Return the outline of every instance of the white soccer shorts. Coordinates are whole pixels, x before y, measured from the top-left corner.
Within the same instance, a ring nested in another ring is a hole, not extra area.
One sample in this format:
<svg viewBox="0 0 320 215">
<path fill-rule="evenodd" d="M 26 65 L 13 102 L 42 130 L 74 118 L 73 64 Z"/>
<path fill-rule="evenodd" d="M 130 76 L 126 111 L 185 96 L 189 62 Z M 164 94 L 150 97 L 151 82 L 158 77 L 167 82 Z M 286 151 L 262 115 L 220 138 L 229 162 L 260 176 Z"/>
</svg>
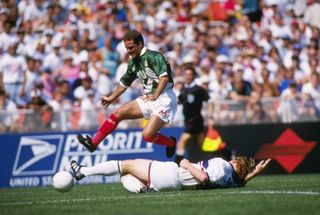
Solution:
<svg viewBox="0 0 320 215">
<path fill-rule="evenodd" d="M 181 184 L 179 179 L 178 168 L 179 168 L 177 164 L 173 162 L 166 162 L 152 161 L 150 169 L 150 180 L 149 184 L 151 190 L 152 188 L 154 191 L 173 190 L 180 190 L 181 188 Z"/>
<path fill-rule="evenodd" d="M 170 123 L 172 122 L 177 111 L 177 99 L 175 94 L 172 89 L 166 89 L 158 98 L 158 99 L 154 101 L 150 101 L 144 102 L 139 96 L 136 100 L 142 112 L 145 119 L 150 119 L 151 115 L 155 114 L 161 118 L 165 123 Z"/>
</svg>

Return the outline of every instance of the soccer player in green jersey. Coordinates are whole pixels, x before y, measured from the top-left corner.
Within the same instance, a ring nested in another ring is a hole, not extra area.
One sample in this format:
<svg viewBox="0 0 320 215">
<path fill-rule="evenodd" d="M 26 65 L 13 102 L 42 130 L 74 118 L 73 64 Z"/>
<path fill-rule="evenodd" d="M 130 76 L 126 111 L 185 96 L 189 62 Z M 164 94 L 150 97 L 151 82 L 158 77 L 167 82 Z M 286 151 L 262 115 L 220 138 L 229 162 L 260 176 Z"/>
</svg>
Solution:
<svg viewBox="0 0 320 215">
<path fill-rule="evenodd" d="M 116 100 L 132 83 L 137 78 L 142 82 L 144 94 L 136 99 L 127 103 L 115 110 L 105 122 L 101 126 L 93 137 L 78 135 L 78 141 L 91 152 L 95 151 L 101 141 L 103 141 L 108 134 L 115 130 L 119 122 L 123 120 L 144 118 L 149 120 L 147 124 L 143 129 L 142 134 L 145 141 L 167 146 L 166 151 L 166 156 L 170 158 L 175 154 L 176 140 L 174 137 L 166 137 L 158 132 L 166 124 L 172 122 L 177 109 L 177 101 L 176 96 L 172 89 L 173 85 L 173 79 L 170 65 L 161 53 L 149 50 L 145 47 L 143 37 L 139 31 L 131 30 L 125 34 L 123 40 L 126 48 L 131 57 L 126 73 L 122 77 L 116 89 L 109 95 L 100 97 L 101 104 L 106 107 Z"/>
</svg>

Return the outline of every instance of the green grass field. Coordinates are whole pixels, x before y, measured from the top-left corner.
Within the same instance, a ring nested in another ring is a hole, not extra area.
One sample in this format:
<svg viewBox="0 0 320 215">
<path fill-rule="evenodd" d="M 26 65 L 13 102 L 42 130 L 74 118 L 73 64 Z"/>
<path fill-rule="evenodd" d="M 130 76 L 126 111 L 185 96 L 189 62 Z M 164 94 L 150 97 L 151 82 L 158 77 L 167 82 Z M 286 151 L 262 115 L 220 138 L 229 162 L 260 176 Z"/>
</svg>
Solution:
<svg viewBox="0 0 320 215">
<path fill-rule="evenodd" d="M 312 175 L 288 175 L 260 176 L 249 182 L 245 188 L 235 189 L 197 190 L 163 192 L 159 193 L 131 194 L 124 190 L 120 184 L 94 185 L 75 185 L 73 189 L 67 193 L 59 193 L 50 187 L 25 189 L 0 189 L 0 215 L 11 214 L 43 214 L 47 215 L 54 214 L 104 214 L 109 215 L 113 214 L 117 215 L 126 214 L 130 215 L 159 214 L 163 215 L 178 214 L 188 215 L 215 214 L 284 214 L 301 214 L 305 215 L 314 214 L 320 214 L 320 174 L 314 174 Z"/>
</svg>

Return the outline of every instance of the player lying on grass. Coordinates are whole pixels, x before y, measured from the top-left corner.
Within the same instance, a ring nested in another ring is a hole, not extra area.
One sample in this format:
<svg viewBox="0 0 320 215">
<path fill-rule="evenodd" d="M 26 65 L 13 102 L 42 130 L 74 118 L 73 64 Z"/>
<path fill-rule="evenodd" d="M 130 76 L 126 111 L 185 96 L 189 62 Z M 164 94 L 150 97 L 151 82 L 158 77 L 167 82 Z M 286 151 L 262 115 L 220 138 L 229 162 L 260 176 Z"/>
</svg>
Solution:
<svg viewBox="0 0 320 215">
<path fill-rule="evenodd" d="M 243 187 L 247 182 L 260 173 L 267 167 L 271 160 L 272 159 L 262 160 L 256 166 L 254 159 L 245 157 L 237 157 L 236 159 L 229 161 L 229 162 L 221 158 L 214 158 L 207 161 L 201 161 L 197 163 L 191 163 L 185 159 L 181 161 L 179 166 L 174 162 L 164 162 L 141 159 L 118 161 L 107 161 L 91 167 L 86 167 L 82 166 L 75 161 L 71 161 L 71 169 L 73 170 L 75 179 L 80 180 L 86 176 L 95 175 L 104 175 L 109 176 L 119 174 L 121 175 L 121 181 L 123 185 L 128 191 L 136 193 L 150 191 L 175 190 L 180 190 L 187 187 L 194 187 L 199 189 L 228 188 Z"/>
</svg>

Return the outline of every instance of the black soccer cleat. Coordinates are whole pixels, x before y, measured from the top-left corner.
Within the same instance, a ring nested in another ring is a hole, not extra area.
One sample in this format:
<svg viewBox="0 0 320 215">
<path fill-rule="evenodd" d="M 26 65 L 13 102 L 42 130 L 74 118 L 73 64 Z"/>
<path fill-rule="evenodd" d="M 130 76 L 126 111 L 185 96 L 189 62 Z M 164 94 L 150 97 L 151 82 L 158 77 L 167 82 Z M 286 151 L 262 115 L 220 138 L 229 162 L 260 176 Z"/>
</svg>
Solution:
<svg viewBox="0 0 320 215">
<path fill-rule="evenodd" d="M 87 149 L 91 152 L 94 152 L 96 150 L 97 146 L 95 146 L 92 142 L 92 140 L 90 136 L 86 135 L 86 137 L 83 136 L 79 134 L 78 136 L 77 134 L 77 138 L 80 144 L 81 144 Z"/>
<path fill-rule="evenodd" d="M 174 146 L 170 147 L 167 146 L 166 149 L 166 154 L 167 158 L 172 158 L 175 153 L 176 149 L 176 143 L 177 145 L 176 140 L 176 138 L 172 136 L 169 137 L 174 141 Z"/>
<path fill-rule="evenodd" d="M 75 179 L 78 181 L 84 178 L 85 176 L 86 175 L 82 174 L 80 170 L 81 170 L 82 166 L 79 164 L 74 160 L 72 160 L 70 164 L 72 170 L 74 174 L 73 174 Z"/>
<path fill-rule="evenodd" d="M 175 163 L 179 166 L 179 165 L 182 159 L 183 161 L 184 157 L 185 156 L 176 155 L 175 159 Z"/>
</svg>

